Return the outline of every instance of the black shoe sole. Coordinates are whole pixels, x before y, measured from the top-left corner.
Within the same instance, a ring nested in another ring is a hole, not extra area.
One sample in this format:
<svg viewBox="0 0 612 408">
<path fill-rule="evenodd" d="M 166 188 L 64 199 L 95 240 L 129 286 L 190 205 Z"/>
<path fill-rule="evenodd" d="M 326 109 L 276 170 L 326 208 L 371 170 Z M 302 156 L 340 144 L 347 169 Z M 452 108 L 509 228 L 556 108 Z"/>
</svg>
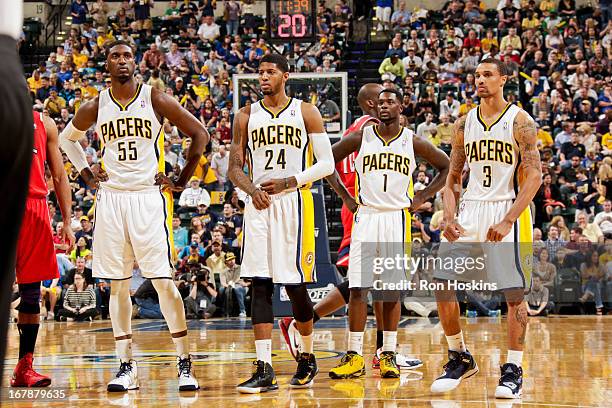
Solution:
<svg viewBox="0 0 612 408">
<path fill-rule="evenodd" d="M 107 391 L 110 392 L 126 392 L 132 389 L 126 389 L 123 387 L 116 385 L 110 385 L 108 386 L 107 387 Z M 133 389 L 133 390 L 137 390 L 140 388 L 138 387 L 134 388 Z"/>
<path fill-rule="evenodd" d="M 179 387 L 179 391 L 195 391 L 201 388 L 199 386 L 197 387 L 190 385 L 188 386 L 183 386 Z"/>
<path fill-rule="evenodd" d="M 346 379 L 359 378 L 365 375 L 365 369 L 364 369 L 360 371 L 352 374 L 344 375 L 338 375 L 331 372 L 329 372 L 329 374 L 330 378 L 335 379 Z"/>
<path fill-rule="evenodd" d="M 290 381 L 289 387 L 298 389 L 301 388 L 308 388 L 312 387 L 313 383 L 314 383 L 314 379 L 319 372 L 318 368 L 315 373 L 312 375 L 311 380 L 304 384 L 294 384 L 291 382 Z"/>
</svg>

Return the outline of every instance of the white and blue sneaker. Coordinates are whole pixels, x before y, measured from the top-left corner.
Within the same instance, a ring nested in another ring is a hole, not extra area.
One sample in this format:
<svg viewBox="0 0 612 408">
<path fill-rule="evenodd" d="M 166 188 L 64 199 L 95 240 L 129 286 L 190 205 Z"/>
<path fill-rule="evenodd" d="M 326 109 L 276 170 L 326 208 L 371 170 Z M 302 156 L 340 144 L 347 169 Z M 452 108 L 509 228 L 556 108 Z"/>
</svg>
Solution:
<svg viewBox="0 0 612 408">
<path fill-rule="evenodd" d="M 495 391 L 495 398 L 512 399 L 520 398 L 522 394 L 522 368 L 512 363 L 506 363 L 501 368 L 501 377 Z"/>
</svg>

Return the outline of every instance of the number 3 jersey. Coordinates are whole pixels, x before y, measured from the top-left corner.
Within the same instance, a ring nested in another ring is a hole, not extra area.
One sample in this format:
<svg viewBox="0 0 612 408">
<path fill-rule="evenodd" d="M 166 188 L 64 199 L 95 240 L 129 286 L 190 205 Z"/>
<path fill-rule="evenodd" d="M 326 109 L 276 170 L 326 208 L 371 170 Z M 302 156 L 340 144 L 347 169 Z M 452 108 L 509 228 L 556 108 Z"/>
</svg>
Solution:
<svg viewBox="0 0 612 408">
<path fill-rule="evenodd" d="M 480 113 L 480 107 L 474 108 L 468 112 L 465 124 L 464 137 L 464 144 L 466 159 L 470 170 L 469 181 L 463 197 L 464 200 L 497 201 L 513 200 L 518 192 L 518 179 L 517 172 L 519 161 L 519 149 L 513 134 L 513 127 L 516 116 L 522 109 L 509 103 L 496 120 L 489 125 L 485 124 Z"/>
<path fill-rule="evenodd" d="M 154 111 L 151 100 L 151 85 L 139 84 L 135 94 L 124 106 L 114 97 L 110 88 L 100 92 L 96 131 L 100 138 L 102 150 L 102 163 L 110 179 L 102 185 L 113 189 L 133 191 L 151 189 L 154 185 L 155 173 L 164 171 L 164 141 L 163 128 Z"/>
<path fill-rule="evenodd" d="M 381 137 L 377 125 L 364 128 L 362 136 L 361 146 L 355 161 L 356 181 L 356 197 L 359 204 L 381 210 L 397 210 L 411 206 L 413 194 L 412 176 L 416 163 L 413 147 L 414 132 L 402 126 L 397 135 L 387 141 Z"/>
<path fill-rule="evenodd" d="M 302 114 L 301 107 L 302 101 L 294 98 L 289 98 L 287 104 L 276 115 L 269 109 L 262 100 L 252 104 L 248 124 L 248 140 L 246 154 L 252 181 L 256 185 L 272 179 L 291 177 L 313 165 L 313 153 Z"/>
</svg>

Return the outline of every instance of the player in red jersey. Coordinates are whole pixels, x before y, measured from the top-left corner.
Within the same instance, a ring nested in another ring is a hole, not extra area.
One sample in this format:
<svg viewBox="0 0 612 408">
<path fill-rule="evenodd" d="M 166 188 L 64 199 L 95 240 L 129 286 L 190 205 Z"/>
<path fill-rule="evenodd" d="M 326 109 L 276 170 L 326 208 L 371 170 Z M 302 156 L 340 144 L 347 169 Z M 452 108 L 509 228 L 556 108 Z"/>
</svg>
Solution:
<svg viewBox="0 0 612 408">
<path fill-rule="evenodd" d="M 45 177 L 45 161 L 49 165 L 63 220 L 69 220 L 63 223 L 62 237 L 73 246 L 75 238 L 70 225 L 72 196 L 59 147 L 58 131 L 54 121 L 38 112 L 33 112 L 34 120 L 34 134 L 33 157 L 30 171 L 29 188 L 25 211 L 17 243 L 16 262 L 16 278 L 19 286 L 20 302 L 18 307 L 19 353 L 19 360 L 10 383 L 14 387 L 45 387 L 51 385 L 51 379 L 34 371 L 32 367 L 34 350 L 39 327 L 41 281 L 58 278 L 59 274 L 54 247 L 52 231 L 46 198 L 48 193 Z"/>
<path fill-rule="evenodd" d="M 354 162 L 358 152 L 354 152 L 337 164 L 335 173 L 326 179 L 342 200 L 341 218 L 344 232 L 343 237 L 338 253 L 338 259 L 336 265 L 340 268 L 348 268 L 348 262 L 353 221 L 353 214 L 357 208 L 354 200 L 346 200 L 347 197 L 353 198 L 355 194 L 355 173 Z M 343 137 L 354 131 L 358 131 L 381 122 L 377 119 L 378 113 L 378 97 L 383 88 L 381 84 L 369 83 L 362 86 L 358 93 L 357 100 L 363 114 L 360 118 L 356 119 L 350 127 L 344 132 Z M 314 306 L 314 324 L 320 319 L 334 312 L 348 303 L 350 294 L 348 279 L 328 293 L 323 299 Z M 299 354 L 299 333 L 295 327 L 295 322 L 291 317 L 280 319 L 279 324 L 283 339 L 286 343 L 291 354 L 295 357 Z M 374 302 L 374 308 L 377 324 L 377 352 L 373 359 L 373 368 L 378 368 L 380 351 L 382 347 L 383 336 L 382 323 L 382 302 Z M 414 358 L 409 358 L 401 354 L 397 354 L 396 361 L 400 369 L 411 369 L 423 366 L 421 360 Z M 340 181 L 345 187 L 340 186 Z M 346 203 L 352 206 L 347 207 Z"/>
</svg>

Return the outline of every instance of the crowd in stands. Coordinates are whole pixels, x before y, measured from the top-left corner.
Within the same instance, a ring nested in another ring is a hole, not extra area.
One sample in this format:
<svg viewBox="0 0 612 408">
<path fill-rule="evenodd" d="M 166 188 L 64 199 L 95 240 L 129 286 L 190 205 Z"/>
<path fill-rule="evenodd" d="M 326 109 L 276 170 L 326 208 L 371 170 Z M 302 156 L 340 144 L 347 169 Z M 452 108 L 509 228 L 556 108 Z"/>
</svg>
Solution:
<svg viewBox="0 0 612 408">
<path fill-rule="evenodd" d="M 574 268 L 581 273 L 582 300 L 595 300 L 598 313 L 612 296 L 612 274 L 604 246 L 612 239 L 612 157 L 612 80 L 612 20 L 605 6 L 584 13 L 571 1 L 501 0 L 496 10 L 485 10 L 483 3 L 473 0 L 447 2 L 441 10 L 408 9 L 403 1 L 382 0 L 350 2 L 341 0 L 328 9 L 322 1 L 317 10 L 317 43 L 294 46 L 296 69 L 301 72 L 333 72 L 342 69 L 342 57 L 354 23 L 372 18 L 374 29 L 392 38 L 379 70 L 384 85 L 401 87 L 404 95 L 403 123 L 449 154 L 453 122 L 478 104 L 474 73 L 479 61 L 488 56 L 506 61 L 509 71 L 506 98 L 528 111 L 537 121 L 544 182 L 532 205 L 535 222 L 534 239 L 544 242 L 543 249 L 536 248 L 534 267 L 544 287 L 553 290 L 560 268 Z M 27 79 L 35 109 L 42 110 L 56 121 L 60 132 L 82 105 L 111 85 L 104 68 L 104 45 L 118 38 L 130 42 L 136 48 L 136 78 L 174 97 L 207 127 L 212 139 L 187 188 L 175 197 L 173 226 L 177 273 L 175 281 L 185 300 L 187 316 L 199 319 L 221 314 L 246 316 L 249 283 L 239 279 L 243 203 L 227 177 L 234 104 L 232 74 L 256 72 L 260 58 L 271 50 L 262 37 L 263 16 L 254 14 L 254 0 L 228 0 L 170 1 L 162 17 L 151 18 L 153 0 L 124 1 L 114 13 L 104 1 L 74 0 L 71 9 L 72 25 L 65 40 Z M 58 318 L 90 320 L 97 312 L 106 317 L 110 283 L 91 278 L 93 204 L 96 192 L 86 185 L 67 159 L 65 167 L 72 189 L 75 208 L 71 222 L 77 234 L 77 246 L 69 252 L 59 237 L 55 237 L 61 280 L 45 283 L 50 318 L 59 307 Z M 426 204 L 414 218 L 414 237 L 425 242 L 438 242 L 443 228 L 439 197 Z M 155 291 L 135 265 L 132 283 L 135 317 L 161 317 Z M 179 172 L 191 142 L 172 123 L 164 122 L 166 174 Z M 81 143 L 91 166 L 99 162 L 101 154 L 99 137 L 91 129 Z M 415 173 L 415 189 L 423 188 L 434 178 L 433 170 L 422 162 Z M 582 243 L 598 246 L 599 258 L 577 259 Z M 259 95 L 247 89 L 239 95 L 239 107 L 259 100 Z M 54 228 L 62 221 L 51 191 L 49 208 Z M 325 92 L 314 99 L 325 110 Z"/>
</svg>

